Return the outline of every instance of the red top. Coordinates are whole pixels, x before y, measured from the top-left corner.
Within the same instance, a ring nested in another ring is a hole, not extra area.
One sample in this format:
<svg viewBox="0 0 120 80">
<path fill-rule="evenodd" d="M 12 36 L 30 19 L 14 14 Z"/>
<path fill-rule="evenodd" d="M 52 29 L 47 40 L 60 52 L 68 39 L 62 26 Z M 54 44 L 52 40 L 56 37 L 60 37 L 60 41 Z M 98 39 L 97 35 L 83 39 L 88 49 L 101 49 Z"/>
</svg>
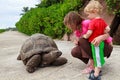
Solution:
<svg viewBox="0 0 120 80">
<path fill-rule="evenodd" d="M 92 35 L 89 37 L 89 42 L 90 42 L 96 37 L 100 35 L 104 34 L 104 31 L 107 26 L 107 25 L 103 19 L 99 18 L 91 20 L 91 21 L 89 25 L 88 29 L 93 31 Z"/>
</svg>

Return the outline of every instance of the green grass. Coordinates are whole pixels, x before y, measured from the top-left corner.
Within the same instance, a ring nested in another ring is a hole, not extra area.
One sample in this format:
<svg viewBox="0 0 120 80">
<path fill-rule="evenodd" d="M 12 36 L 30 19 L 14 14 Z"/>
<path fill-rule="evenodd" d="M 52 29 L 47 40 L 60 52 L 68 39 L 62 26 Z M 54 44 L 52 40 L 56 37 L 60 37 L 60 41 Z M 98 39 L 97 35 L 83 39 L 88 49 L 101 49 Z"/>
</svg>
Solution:
<svg viewBox="0 0 120 80">
<path fill-rule="evenodd" d="M 3 29 L 0 29 L 0 33 L 5 32 L 7 30 Z"/>
</svg>

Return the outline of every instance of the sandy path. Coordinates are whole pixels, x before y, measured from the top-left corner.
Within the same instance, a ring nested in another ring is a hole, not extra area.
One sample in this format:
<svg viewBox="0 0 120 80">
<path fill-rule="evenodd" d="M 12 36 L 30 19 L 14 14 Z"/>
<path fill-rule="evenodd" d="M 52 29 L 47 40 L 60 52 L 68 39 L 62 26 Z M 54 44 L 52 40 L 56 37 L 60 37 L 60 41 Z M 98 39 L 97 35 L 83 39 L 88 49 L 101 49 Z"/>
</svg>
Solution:
<svg viewBox="0 0 120 80">
<path fill-rule="evenodd" d="M 23 34 L 16 31 L 7 31 L 9 32 L 5 32 L 1 34 L 0 35 L 0 80 L 88 80 L 87 77 L 89 75 L 81 74 L 80 73 L 83 68 L 84 70 L 85 65 L 79 60 L 74 58 L 70 55 L 70 51 L 74 45 L 73 44 L 73 43 L 66 41 L 61 41 L 55 40 L 59 49 L 63 52 L 63 54 L 62 56 L 66 57 L 68 59 L 68 63 L 62 66 L 56 67 L 52 67 L 40 68 L 35 72 L 31 74 L 26 71 L 25 68 L 25 67 L 21 61 L 18 61 L 16 60 L 17 56 L 19 53 L 20 48 L 22 44 L 29 36 L 27 36 Z M 114 48 L 111 57 L 108 59 L 106 59 L 106 63 L 104 67 L 103 68 L 103 73 L 102 80 L 120 80 L 120 62 L 120 46 L 118 46 L 114 45 Z"/>
</svg>

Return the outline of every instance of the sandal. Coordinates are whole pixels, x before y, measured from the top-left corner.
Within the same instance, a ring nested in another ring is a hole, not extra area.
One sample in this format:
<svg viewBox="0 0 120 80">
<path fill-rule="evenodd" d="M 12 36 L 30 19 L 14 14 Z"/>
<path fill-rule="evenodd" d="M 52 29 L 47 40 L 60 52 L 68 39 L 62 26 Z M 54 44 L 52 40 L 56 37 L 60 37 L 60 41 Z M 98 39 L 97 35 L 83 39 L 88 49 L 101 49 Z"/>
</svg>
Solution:
<svg viewBox="0 0 120 80">
<path fill-rule="evenodd" d="M 90 74 L 88 79 L 91 80 L 101 80 L 101 75 L 99 74 L 96 78 L 94 75 L 94 71 L 92 70 Z"/>
</svg>

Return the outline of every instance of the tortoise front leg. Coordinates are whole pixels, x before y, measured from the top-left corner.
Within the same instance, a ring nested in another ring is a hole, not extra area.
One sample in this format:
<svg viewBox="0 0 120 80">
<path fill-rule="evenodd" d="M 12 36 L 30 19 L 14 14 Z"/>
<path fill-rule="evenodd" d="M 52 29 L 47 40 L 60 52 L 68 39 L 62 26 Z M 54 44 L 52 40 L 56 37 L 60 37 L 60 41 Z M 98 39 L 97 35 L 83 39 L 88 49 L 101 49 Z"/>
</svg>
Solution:
<svg viewBox="0 0 120 80">
<path fill-rule="evenodd" d="M 21 60 L 21 54 L 19 54 L 17 58 L 17 60 Z"/>
<path fill-rule="evenodd" d="M 41 56 L 39 55 L 35 55 L 31 57 L 28 61 L 26 65 L 26 69 L 29 73 L 33 73 L 35 70 L 39 65 L 41 61 Z"/>
</svg>

